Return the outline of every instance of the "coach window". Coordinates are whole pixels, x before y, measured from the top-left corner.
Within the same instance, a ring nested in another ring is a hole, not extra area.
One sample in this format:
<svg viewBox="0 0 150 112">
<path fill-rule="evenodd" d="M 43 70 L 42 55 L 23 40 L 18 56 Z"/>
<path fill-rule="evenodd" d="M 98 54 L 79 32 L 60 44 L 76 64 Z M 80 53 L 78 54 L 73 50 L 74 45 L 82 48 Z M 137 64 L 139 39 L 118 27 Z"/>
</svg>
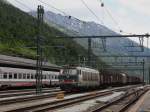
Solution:
<svg viewBox="0 0 150 112">
<path fill-rule="evenodd" d="M 14 79 L 17 79 L 17 73 L 14 73 Z"/>
<path fill-rule="evenodd" d="M 47 79 L 47 74 L 45 74 L 45 79 Z"/>
<path fill-rule="evenodd" d="M 26 79 L 26 74 L 24 72 L 23 77 L 23 79 Z"/>
<path fill-rule="evenodd" d="M 4 79 L 7 79 L 7 73 L 5 72 L 3 76 Z"/>
<path fill-rule="evenodd" d="M 27 74 L 27 79 L 30 79 L 30 74 Z"/>
<path fill-rule="evenodd" d="M 22 79 L 22 74 L 20 72 L 18 75 L 19 80 L 20 79 Z"/>
<path fill-rule="evenodd" d="M 31 75 L 31 79 L 33 79 L 34 78 L 32 73 Z"/>
<path fill-rule="evenodd" d="M 12 79 L 12 73 L 9 73 L 9 79 Z"/>
<path fill-rule="evenodd" d="M 55 74 L 55 79 L 57 79 L 57 76 Z"/>
</svg>

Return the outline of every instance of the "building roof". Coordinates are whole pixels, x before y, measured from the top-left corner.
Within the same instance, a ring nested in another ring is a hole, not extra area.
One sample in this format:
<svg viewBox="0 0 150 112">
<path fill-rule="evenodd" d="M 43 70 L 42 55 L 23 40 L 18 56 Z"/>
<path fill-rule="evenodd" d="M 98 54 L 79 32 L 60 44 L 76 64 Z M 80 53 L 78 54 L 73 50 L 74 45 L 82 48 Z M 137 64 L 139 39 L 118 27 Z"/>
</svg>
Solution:
<svg viewBox="0 0 150 112">
<path fill-rule="evenodd" d="M 0 66 L 16 67 L 25 68 L 36 68 L 36 60 L 29 59 L 25 58 L 17 57 L 4 55 L 0 55 Z M 61 68 L 61 67 L 54 64 L 52 64 L 47 62 L 43 62 L 43 69 L 56 69 L 56 70 Z"/>
</svg>

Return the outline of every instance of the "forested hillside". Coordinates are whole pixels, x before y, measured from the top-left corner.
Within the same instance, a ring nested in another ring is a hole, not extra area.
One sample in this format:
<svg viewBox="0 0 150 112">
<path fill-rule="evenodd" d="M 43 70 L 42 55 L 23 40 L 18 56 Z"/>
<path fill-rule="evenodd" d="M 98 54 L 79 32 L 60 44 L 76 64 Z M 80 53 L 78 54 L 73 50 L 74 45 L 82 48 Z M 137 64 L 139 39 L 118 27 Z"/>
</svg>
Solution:
<svg viewBox="0 0 150 112">
<path fill-rule="evenodd" d="M 36 19 L 24 12 L 7 3 L 6 3 L 1 0 L 0 3 L 0 52 L 1 54 L 12 55 L 35 59 L 36 57 L 36 42 L 37 28 L 37 24 Z M 50 27 L 46 24 L 44 24 L 43 27 L 42 39 L 43 49 L 43 55 L 44 59 L 53 63 L 60 64 L 73 63 L 77 63 L 79 54 L 81 56 L 86 56 L 87 52 L 86 50 L 74 41 L 70 39 L 60 39 L 52 38 L 57 35 L 61 35 L 65 36 L 66 35 L 62 33 L 56 29 L 52 27 Z"/>
</svg>

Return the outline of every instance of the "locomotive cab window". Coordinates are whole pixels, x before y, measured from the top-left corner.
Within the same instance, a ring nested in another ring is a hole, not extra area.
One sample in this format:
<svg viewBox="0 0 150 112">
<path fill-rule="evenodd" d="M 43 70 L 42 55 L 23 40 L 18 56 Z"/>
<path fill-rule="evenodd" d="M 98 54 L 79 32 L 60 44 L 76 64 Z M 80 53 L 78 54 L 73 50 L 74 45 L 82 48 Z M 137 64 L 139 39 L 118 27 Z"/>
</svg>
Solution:
<svg viewBox="0 0 150 112">
<path fill-rule="evenodd" d="M 63 72 L 63 74 L 76 75 L 77 74 L 77 70 L 75 69 L 64 69 Z"/>
</svg>

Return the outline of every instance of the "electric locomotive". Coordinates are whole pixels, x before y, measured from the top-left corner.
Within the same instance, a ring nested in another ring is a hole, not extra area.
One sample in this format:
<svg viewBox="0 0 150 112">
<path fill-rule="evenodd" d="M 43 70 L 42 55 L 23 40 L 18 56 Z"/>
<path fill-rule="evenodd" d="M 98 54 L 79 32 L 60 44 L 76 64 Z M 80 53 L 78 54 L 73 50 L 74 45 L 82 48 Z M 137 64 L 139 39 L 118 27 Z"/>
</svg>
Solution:
<svg viewBox="0 0 150 112">
<path fill-rule="evenodd" d="M 69 68 L 64 68 L 62 72 L 59 76 L 59 81 L 60 87 L 62 90 L 71 91 L 75 91 L 89 89 L 90 87 L 90 89 L 94 88 L 93 89 L 98 87 L 99 86 L 100 78 L 99 71 L 94 69 L 83 67 L 67 67 Z"/>
</svg>

